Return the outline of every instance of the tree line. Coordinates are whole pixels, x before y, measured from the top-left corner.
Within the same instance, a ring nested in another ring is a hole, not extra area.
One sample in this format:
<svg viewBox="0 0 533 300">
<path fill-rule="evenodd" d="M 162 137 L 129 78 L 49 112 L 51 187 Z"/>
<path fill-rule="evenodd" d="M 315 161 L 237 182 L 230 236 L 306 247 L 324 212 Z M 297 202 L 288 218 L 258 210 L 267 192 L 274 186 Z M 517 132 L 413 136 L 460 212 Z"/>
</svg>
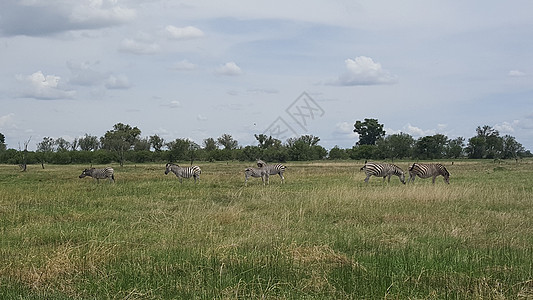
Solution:
<svg viewBox="0 0 533 300">
<path fill-rule="evenodd" d="M 123 163 L 128 162 L 140 163 L 147 162 L 203 161 L 224 161 L 231 160 L 252 161 L 260 158 L 267 161 L 300 161 L 330 159 L 452 159 L 459 158 L 516 159 L 533 155 L 510 135 L 501 136 L 497 130 L 487 125 L 477 127 L 475 136 L 467 140 L 462 137 L 451 139 L 441 133 L 416 139 L 405 133 L 387 135 L 382 125 L 375 119 L 365 119 L 354 124 L 354 132 L 359 133 L 359 139 L 352 148 L 344 149 L 336 146 L 329 150 L 319 145 L 320 138 L 312 135 L 288 138 L 285 142 L 263 134 L 255 134 L 257 145 L 242 146 L 228 133 L 216 138 L 206 138 L 200 145 L 188 139 L 179 138 L 168 142 L 158 135 L 142 137 L 140 129 L 127 124 L 117 123 L 101 137 L 86 134 L 70 142 L 62 138 L 44 137 L 37 145 L 36 151 L 27 151 L 27 142 L 24 149 L 7 149 L 4 135 L 0 132 L 0 163 L 15 164 L 40 164 L 44 167 L 45 163 L 60 164 L 107 164 L 113 162 Z"/>
</svg>

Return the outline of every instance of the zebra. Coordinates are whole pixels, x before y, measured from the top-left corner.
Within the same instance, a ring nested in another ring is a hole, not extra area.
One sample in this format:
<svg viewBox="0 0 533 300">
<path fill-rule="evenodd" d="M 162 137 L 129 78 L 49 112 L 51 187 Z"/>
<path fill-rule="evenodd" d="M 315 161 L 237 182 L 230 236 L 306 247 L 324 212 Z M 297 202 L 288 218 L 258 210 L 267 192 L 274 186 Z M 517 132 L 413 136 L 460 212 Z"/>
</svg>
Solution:
<svg viewBox="0 0 533 300">
<path fill-rule="evenodd" d="M 188 178 L 192 177 L 194 178 L 194 182 L 197 183 L 197 179 L 199 182 L 201 171 L 200 167 L 196 166 L 186 167 L 179 167 L 181 166 L 175 164 L 167 163 L 166 166 L 165 174 L 166 176 L 169 172 L 173 172 L 179 179 L 180 183 L 182 183 L 182 178 Z"/>
<path fill-rule="evenodd" d="M 442 175 L 446 183 L 449 184 L 449 180 L 450 174 L 447 170 L 443 165 L 438 163 L 434 164 L 424 164 L 414 163 L 409 169 L 409 178 L 408 182 L 414 182 L 416 176 L 423 178 L 427 178 L 432 177 L 432 183 L 435 184 L 435 180 L 437 176 Z"/>
<path fill-rule="evenodd" d="M 282 185 L 284 182 L 284 178 L 283 173 L 285 172 L 286 168 L 287 167 L 280 163 L 269 165 L 264 162 L 265 161 L 259 160 L 257 162 L 257 166 L 260 168 L 265 168 L 267 174 L 266 179 L 268 185 L 269 183 L 269 176 L 278 174 L 280 176 Z"/>
<path fill-rule="evenodd" d="M 99 179 L 109 179 L 110 182 L 115 182 L 114 173 L 114 172 L 113 168 L 109 167 L 104 167 L 106 168 L 98 169 L 92 168 L 83 170 L 79 178 L 83 178 L 87 176 L 91 177 L 97 181 L 97 183 L 99 183 Z"/>
<path fill-rule="evenodd" d="M 250 167 L 245 169 L 245 185 L 246 187 L 247 183 L 249 177 L 253 177 L 257 178 L 261 177 L 263 184 L 264 186 L 265 184 L 265 182 L 268 181 L 269 174 L 268 173 L 265 167 L 258 168 L 254 168 Z"/>
<path fill-rule="evenodd" d="M 378 177 L 383 177 L 383 183 L 388 176 L 388 183 L 392 175 L 398 176 L 401 182 L 405 185 L 405 175 L 403 170 L 397 166 L 393 164 L 383 163 L 379 163 L 365 162 L 365 164 L 360 170 L 365 170 L 366 177 L 364 181 L 368 184 L 369 179 L 372 175 Z"/>
</svg>

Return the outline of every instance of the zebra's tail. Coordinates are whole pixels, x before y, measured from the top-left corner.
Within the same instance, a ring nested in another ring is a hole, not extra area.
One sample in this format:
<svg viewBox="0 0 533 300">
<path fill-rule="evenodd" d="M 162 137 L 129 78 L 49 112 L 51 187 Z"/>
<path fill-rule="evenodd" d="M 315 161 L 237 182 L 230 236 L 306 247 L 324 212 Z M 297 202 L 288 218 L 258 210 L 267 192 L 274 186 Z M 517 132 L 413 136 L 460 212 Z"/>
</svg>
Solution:
<svg viewBox="0 0 533 300">
<path fill-rule="evenodd" d="M 414 167 L 416 163 L 413 163 L 409 168 L 408 170 L 411 171 Z"/>
</svg>

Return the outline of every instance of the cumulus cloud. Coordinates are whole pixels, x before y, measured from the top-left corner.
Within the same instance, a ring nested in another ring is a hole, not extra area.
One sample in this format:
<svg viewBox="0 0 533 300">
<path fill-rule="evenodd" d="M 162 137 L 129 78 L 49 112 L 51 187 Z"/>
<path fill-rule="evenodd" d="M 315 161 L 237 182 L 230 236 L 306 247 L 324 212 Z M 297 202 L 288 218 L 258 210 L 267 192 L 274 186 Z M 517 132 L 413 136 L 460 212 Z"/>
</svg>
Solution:
<svg viewBox="0 0 533 300">
<path fill-rule="evenodd" d="M 192 63 L 185 59 L 179 62 L 174 64 L 172 67 L 173 70 L 186 71 L 188 71 L 196 69 L 197 67 L 196 65 Z"/>
<path fill-rule="evenodd" d="M 133 39 L 124 39 L 121 43 L 119 47 L 119 51 L 129 53 L 141 55 L 152 54 L 159 52 L 160 48 L 160 47 L 157 43 L 153 43 L 135 40 Z"/>
<path fill-rule="evenodd" d="M 165 27 L 165 31 L 168 37 L 172 39 L 193 39 L 203 37 L 204 35 L 203 31 L 195 27 L 191 26 L 181 27 L 177 27 L 170 25 L 169 25 Z"/>
<path fill-rule="evenodd" d="M 59 76 L 51 75 L 44 75 L 41 70 L 28 76 L 18 75 L 16 77 L 18 81 L 22 83 L 21 97 L 33 98 L 38 99 L 44 100 L 61 99 L 67 99 L 75 97 L 75 91 L 67 90 L 62 87 L 60 83 L 61 79 Z"/>
<path fill-rule="evenodd" d="M 234 62 L 228 62 L 226 63 L 215 70 L 216 74 L 220 75 L 233 76 L 241 75 L 243 73 L 240 67 Z"/>
<path fill-rule="evenodd" d="M 526 75 L 527 74 L 519 70 L 510 70 L 508 74 L 508 76 L 513 77 L 521 77 Z"/>
<path fill-rule="evenodd" d="M 74 30 L 95 29 L 108 27 L 118 25 L 132 20 L 137 16 L 134 10 L 121 6 L 116 0 L 78 1 L 48 0 L 46 1 L 0 1 L 0 33 L 7 36 L 21 35 L 36 36 L 41 36 Z"/>
<path fill-rule="evenodd" d="M 1 116 L 0 117 L 0 128 L 4 128 L 6 127 L 13 122 L 14 118 L 15 115 L 13 113 L 9 113 L 9 114 Z"/>
<path fill-rule="evenodd" d="M 205 116 L 200 114 L 198 115 L 197 116 L 197 120 L 200 121 L 206 121 L 209 119 Z"/>
<path fill-rule="evenodd" d="M 405 132 L 413 136 L 417 137 L 417 136 L 421 137 L 422 136 L 431 136 L 435 134 L 435 130 L 431 129 L 427 130 L 424 130 L 418 127 L 412 125 L 408 123 L 404 128 Z"/>
<path fill-rule="evenodd" d="M 128 78 L 124 75 L 111 75 L 106 81 L 105 86 L 106 88 L 111 89 L 126 89 L 130 88 L 130 84 Z"/>
<path fill-rule="evenodd" d="M 360 56 L 353 59 L 346 59 L 345 61 L 346 71 L 340 75 L 338 79 L 328 83 L 332 85 L 349 86 L 370 85 L 393 84 L 397 82 L 397 77 L 391 74 L 387 70 L 383 69 L 380 63 L 374 62 L 372 58 L 364 56 Z"/>
<path fill-rule="evenodd" d="M 171 108 L 171 109 L 180 108 L 182 106 L 180 101 L 176 100 L 172 100 L 174 101 L 171 101 L 167 103 L 161 104 L 161 106 Z"/>
<path fill-rule="evenodd" d="M 515 131 L 515 127 L 521 123 L 517 120 L 512 121 L 514 122 L 504 122 L 500 124 L 497 124 L 494 126 L 494 130 L 495 129 L 502 134 L 509 134 L 514 132 Z"/>
</svg>

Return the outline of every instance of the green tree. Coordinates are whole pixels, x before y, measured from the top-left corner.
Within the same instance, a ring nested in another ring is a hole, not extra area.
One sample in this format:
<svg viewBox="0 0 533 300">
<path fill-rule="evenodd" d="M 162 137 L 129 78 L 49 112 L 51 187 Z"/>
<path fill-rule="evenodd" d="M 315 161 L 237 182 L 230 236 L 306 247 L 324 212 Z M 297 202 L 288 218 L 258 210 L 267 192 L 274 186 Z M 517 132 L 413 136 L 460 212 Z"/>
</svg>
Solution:
<svg viewBox="0 0 533 300">
<path fill-rule="evenodd" d="M 0 135 L 0 151 L 6 150 L 5 137 L 1 132 Z"/>
<path fill-rule="evenodd" d="M 525 152 L 525 148 L 519 143 L 517 142 L 515 138 L 509 135 L 506 135 L 502 137 L 503 147 L 502 154 L 502 158 L 507 159 L 516 159 L 522 155 L 520 154 Z"/>
<path fill-rule="evenodd" d="M 94 136 L 92 136 L 86 133 L 84 137 L 79 137 L 78 142 L 79 148 L 83 151 L 95 151 L 99 149 L 100 144 L 98 140 L 98 137 Z"/>
<path fill-rule="evenodd" d="M 317 160 L 325 158 L 327 154 L 327 150 L 318 144 L 321 138 L 311 135 L 304 135 L 297 138 L 290 138 L 287 140 L 288 154 L 290 160 L 302 161 L 309 160 Z"/>
<path fill-rule="evenodd" d="M 156 133 L 156 135 L 150 136 L 149 138 L 149 142 L 150 146 L 157 152 L 160 152 L 165 143 L 163 138 L 159 137 Z"/>
<path fill-rule="evenodd" d="M 363 122 L 358 120 L 354 125 L 355 129 L 353 131 L 359 134 L 359 140 L 356 145 L 375 145 L 377 140 L 385 135 L 385 131 L 383 129 L 383 124 L 379 124 L 378 119 L 371 119 L 365 118 Z"/>
<path fill-rule="evenodd" d="M 61 137 L 58 137 L 54 142 L 55 147 L 56 145 L 56 151 L 61 152 L 69 151 L 69 150 L 72 146 L 72 144 Z"/>
<path fill-rule="evenodd" d="M 350 158 L 349 157 L 349 155 L 345 149 L 343 149 L 339 148 L 336 144 L 329 152 L 329 159 L 334 159 L 332 160 L 338 159 L 342 160 Z"/>
<path fill-rule="evenodd" d="M 216 140 L 212 138 L 207 138 L 203 140 L 203 145 L 204 150 L 209 151 L 207 152 L 213 151 L 218 149 L 218 145 Z"/>
<path fill-rule="evenodd" d="M 114 125 L 112 130 L 106 132 L 106 134 L 101 139 L 101 144 L 103 149 L 106 149 L 114 152 L 118 155 L 118 159 L 121 166 L 123 166 L 125 158 L 125 153 L 133 147 L 138 140 L 141 133 L 141 130 L 136 127 L 131 127 L 130 125 L 119 123 Z"/>
<path fill-rule="evenodd" d="M 233 138 L 231 135 L 227 134 L 223 134 L 222 136 L 218 138 L 217 142 L 225 148 L 223 149 L 229 150 L 233 150 L 238 148 L 238 141 L 233 139 Z"/>
<path fill-rule="evenodd" d="M 458 137 L 458 138 L 450 140 L 445 150 L 446 156 L 446 157 L 451 158 L 459 158 L 463 156 L 464 148 L 464 143 L 465 139 L 462 137 Z"/>
<path fill-rule="evenodd" d="M 255 134 L 254 135 L 257 140 L 259 144 L 258 146 L 262 149 L 266 149 L 272 147 L 277 147 L 281 145 L 282 143 L 280 140 L 276 139 L 271 136 L 268 136 L 264 134 L 258 134 L 260 135 Z"/>
<path fill-rule="evenodd" d="M 389 135 L 383 138 L 377 139 L 376 144 L 377 148 L 376 149 L 378 155 L 383 159 L 388 158 L 395 159 L 409 157 L 412 155 L 412 148 L 415 142 L 412 136 L 403 132 L 398 134 Z"/>
<path fill-rule="evenodd" d="M 441 134 L 436 134 L 432 136 L 427 136 L 419 138 L 415 144 L 414 154 L 416 158 L 427 159 L 439 159 L 444 157 L 445 149 L 448 141 L 447 137 Z"/>
</svg>

